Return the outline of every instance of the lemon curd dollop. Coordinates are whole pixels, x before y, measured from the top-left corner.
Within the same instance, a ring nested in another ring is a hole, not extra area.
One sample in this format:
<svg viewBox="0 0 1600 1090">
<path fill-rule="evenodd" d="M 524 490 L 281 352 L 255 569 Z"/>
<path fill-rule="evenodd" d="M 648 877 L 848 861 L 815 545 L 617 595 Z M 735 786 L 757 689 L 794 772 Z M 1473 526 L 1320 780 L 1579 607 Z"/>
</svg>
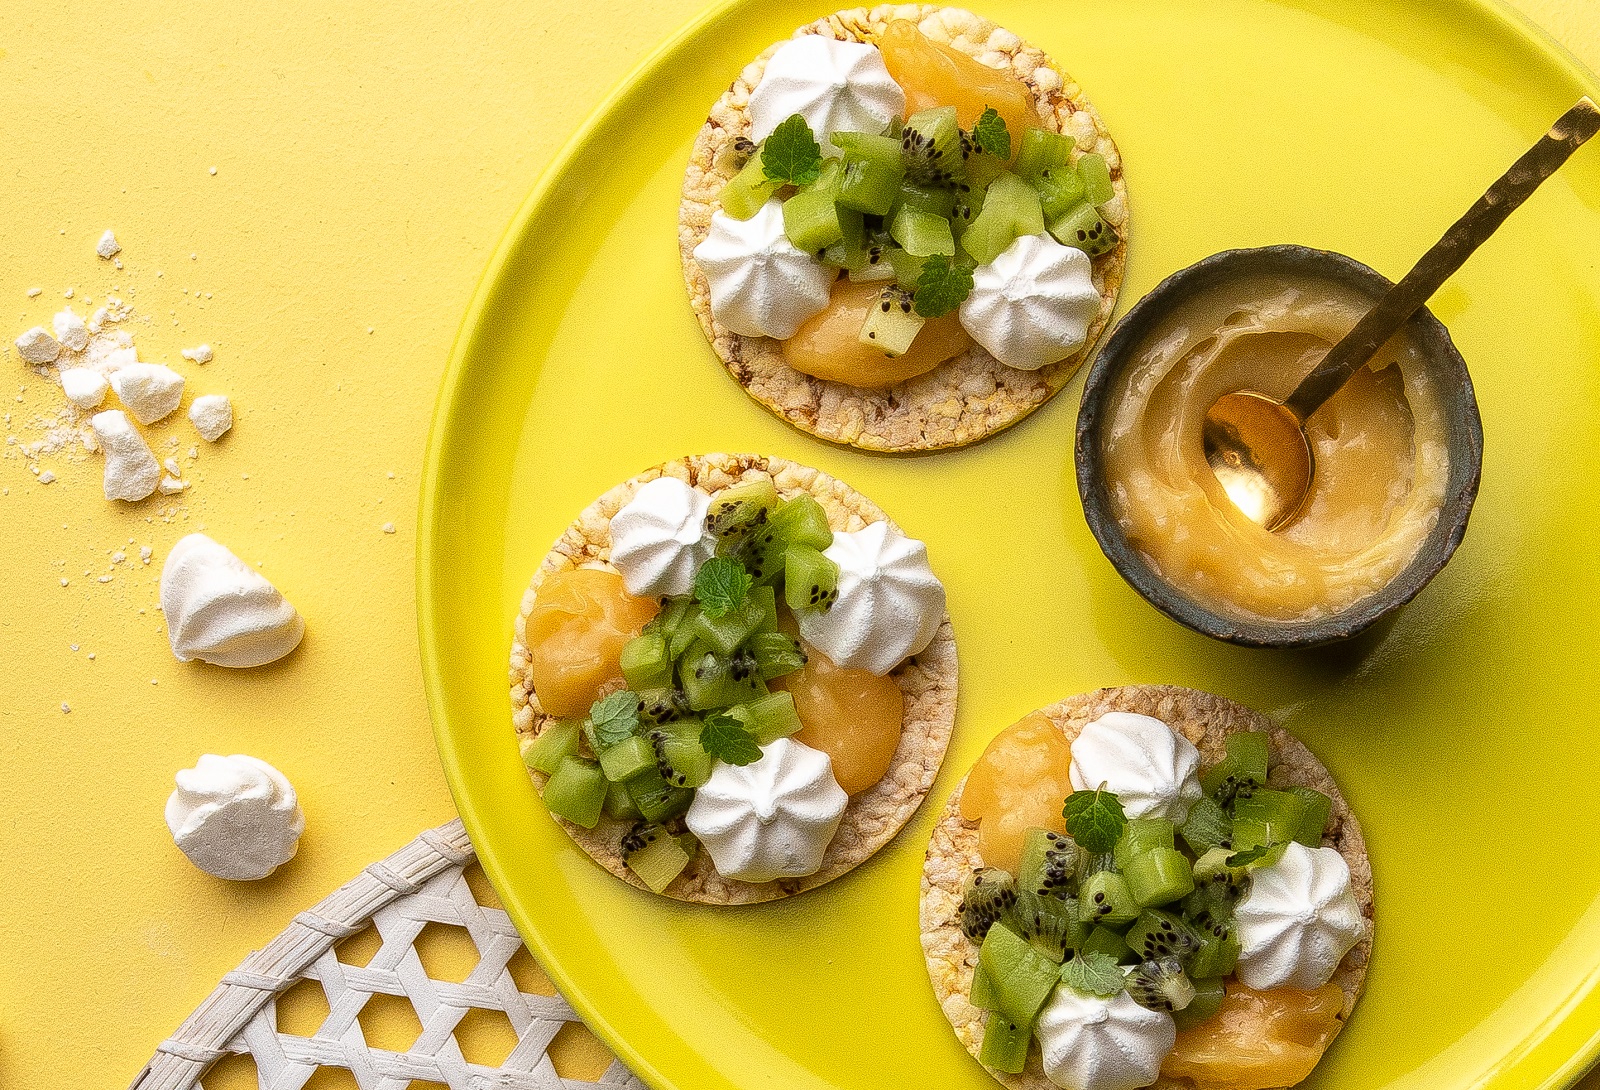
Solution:
<svg viewBox="0 0 1600 1090">
<path fill-rule="evenodd" d="M 626 687 L 620 663 L 622 649 L 660 609 L 656 601 L 628 595 L 620 575 L 612 571 L 582 568 L 551 573 L 539 587 L 537 599 L 526 620 L 525 639 L 535 693 L 544 713 L 561 718 L 581 716 L 606 692 Z"/>
<path fill-rule="evenodd" d="M 1198 1090 L 1258 1090 L 1294 1086 L 1310 1074 L 1340 1028 L 1344 995 L 1338 985 L 1330 983 L 1310 991 L 1285 988 L 1259 992 L 1230 979 L 1223 1001 L 1215 1016 L 1179 1034 L 1174 1047 L 1160 1066 L 1164 1078 L 1191 1080 Z"/>
<path fill-rule="evenodd" d="M 1332 281 L 1255 275 L 1219 282 L 1179 304 L 1131 353 L 1111 392 L 1101 452 L 1111 507 L 1130 544 L 1176 589 L 1212 611 L 1249 621 L 1297 622 L 1335 615 L 1383 588 L 1411 562 L 1439 518 L 1448 472 L 1445 413 L 1421 353 L 1402 331 L 1306 423 L 1317 469 L 1305 510 L 1289 526 L 1274 533 L 1253 522 L 1220 485 L 1203 455 L 1202 426 L 1206 409 L 1222 394 L 1250 388 L 1282 399 L 1372 304 L 1370 300 Z"/>
<path fill-rule="evenodd" d="M 1063 800 L 1074 791 L 1070 781 L 1071 747 L 1058 727 L 1043 714 L 1036 711 L 1004 730 L 993 739 L 968 776 L 960 798 L 960 814 L 966 820 L 979 822 L 979 851 L 985 865 L 1017 873 L 1024 840 L 1029 829 L 1041 828 L 1064 833 Z"/>
</svg>

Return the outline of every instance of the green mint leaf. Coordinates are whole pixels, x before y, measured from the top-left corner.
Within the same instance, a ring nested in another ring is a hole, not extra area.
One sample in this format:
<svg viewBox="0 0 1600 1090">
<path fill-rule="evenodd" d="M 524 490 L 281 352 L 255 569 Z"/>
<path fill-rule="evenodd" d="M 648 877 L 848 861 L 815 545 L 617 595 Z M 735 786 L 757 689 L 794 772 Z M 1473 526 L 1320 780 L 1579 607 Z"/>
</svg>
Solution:
<svg viewBox="0 0 1600 1090">
<path fill-rule="evenodd" d="M 770 179 L 799 186 L 807 185 L 817 180 L 822 162 L 821 148 L 803 117 L 798 113 L 791 116 L 777 126 L 762 145 L 761 156 L 763 172 Z"/>
<path fill-rule="evenodd" d="M 639 724 L 638 711 L 639 703 L 638 696 L 631 691 L 623 690 L 606 696 L 592 706 L 589 716 L 589 722 L 596 740 L 604 747 L 614 746 L 635 733 Z"/>
<path fill-rule="evenodd" d="M 1284 845 L 1278 841 L 1241 850 L 1227 857 L 1226 865 L 1231 868 L 1241 868 L 1266 860 L 1280 849 Z"/>
<path fill-rule="evenodd" d="M 729 764 L 744 766 L 761 759 L 762 753 L 750 731 L 738 720 L 729 715 L 717 713 L 705 718 L 700 737 L 700 743 L 708 754 Z"/>
<path fill-rule="evenodd" d="M 952 265 L 951 260 L 943 255 L 935 255 L 926 259 L 920 271 L 914 296 L 914 308 L 920 316 L 930 319 L 940 317 L 953 311 L 967 298 L 973 287 L 972 269 L 960 264 Z"/>
<path fill-rule="evenodd" d="M 1124 974 L 1114 958 L 1103 952 L 1096 951 L 1088 953 L 1080 953 L 1064 964 L 1060 972 L 1060 980 L 1067 986 L 1081 993 L 1107 999 L 1112 998 L 1122 992 L 1125 986 Z"/>
<path fill-rule="evenodd" d="M 977 121 L 972 130 L 971 136 L 973 144 L 982 152 L 1001 160 L 1008 161 L 1011 154 L 1011 137 L 1005 121 L 993 107 L 987 107 Z"/>
<path fill-rule="evenodd" d="M 1126 818 L 1120 801 L 1116 795 L 1102 787 L 1093 791 L 1076 791 L 1066 799 L 1062 811 L 1068 832 L 1081 847 L 1093 854 L 1113 851 L 1126 823 Z"/>
<path fill-rule="evenodd" d="M 712 619 L 721 618 L 744 603 L 754 581 L 741 563 L 728 557 L 712 557 L 704 562 L 695 577 L 694 595 L 706 616 Z"/>
</svg>

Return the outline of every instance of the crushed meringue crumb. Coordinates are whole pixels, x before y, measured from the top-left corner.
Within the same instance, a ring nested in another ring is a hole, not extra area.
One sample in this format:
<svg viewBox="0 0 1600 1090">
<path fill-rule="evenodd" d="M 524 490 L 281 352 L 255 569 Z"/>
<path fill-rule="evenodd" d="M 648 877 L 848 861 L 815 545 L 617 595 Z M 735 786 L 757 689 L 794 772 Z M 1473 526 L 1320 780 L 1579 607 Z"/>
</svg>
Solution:
<svg viewBox="0 0 1600 1090">
<path fill-rule="evenodd" d="M 394 534 L 396 531 L 395 523 L 389 522 L 382 525 L 382 531 L 386 534 Z"/>
<path fill-rule="evenodd" d="M 113 230 L 107 229 L 102 236 L 96 247 L 96 254 L 103 259 L 110 259 L 120 252 L 121 248 L 114 235 Z"/>
</svg>

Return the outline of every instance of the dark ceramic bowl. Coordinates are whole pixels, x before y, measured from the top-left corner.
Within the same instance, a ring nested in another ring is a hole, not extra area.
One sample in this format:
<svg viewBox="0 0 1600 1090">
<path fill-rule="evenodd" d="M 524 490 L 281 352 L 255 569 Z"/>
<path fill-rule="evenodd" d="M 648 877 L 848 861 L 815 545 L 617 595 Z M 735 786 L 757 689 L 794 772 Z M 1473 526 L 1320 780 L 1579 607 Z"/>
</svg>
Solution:
<svg viewBox="0 0 1600 1090">
<path fill-rule="evenodd" d="M 1167 581 L 1130 545 L 1110 503 L 1101 457 L 1101 428 L 1116 379 L 1146 336 L 1185 299 L 1239 276 L 1280 274 L 1335 282 L 1376 300 L 1392 285 L 1382 274 L 1344 255 L 1293 245 L 1219 252 L 1170 276 L 1135 305 L 1101 348 L 1087 376 L 1076 432 L 1076 473 L 1086 519 L 1102 550 L 1126 581 L 1155 608 L 1195 631 L 1237 645 L 1279 648 L 1309 647 L 1347 639 L 1372 626 L 1411 600 L 1444 566 L 1462 540 L 1479 485 L 1482 460 L 1482 427 L 1468 370 L 1444 326 L 1425 308 L 1408 320 L 1407 331 L 1432 369 L 1447 419 L 1448 476 L 1440 518 L 1414 558 L 1384 588 L 1336 614 L 1304 622 L 1246 621 L 1219 614 L 1186 596 Z"/>
</svg>

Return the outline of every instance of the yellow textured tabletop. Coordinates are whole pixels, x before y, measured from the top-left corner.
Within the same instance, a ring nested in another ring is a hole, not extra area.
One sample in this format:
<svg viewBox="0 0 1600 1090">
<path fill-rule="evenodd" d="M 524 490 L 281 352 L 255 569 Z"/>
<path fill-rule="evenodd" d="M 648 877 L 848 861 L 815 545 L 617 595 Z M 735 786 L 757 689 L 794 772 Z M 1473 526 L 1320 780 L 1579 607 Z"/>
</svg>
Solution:
<svg viewBox="0 0 1600 1090">
<path fill-rule="evenodd" d="M 581 5 L 534 2 L 224 5 L 158 0 L 131 7 L 12 0 L 0 25 L 0 325 L 9 377 L 0 477 L 0 670 L 0 808 L 7 836 L 0 861 L 0 1087 L 120 1086 L 239 959 L 360 868 L 453 815 L 424 708 L 414 611 L 414 534 L 424 441 L 446 355 L 486 260 L 543 165 L 619 78 L 701 7 L 701 0 L 617 0 L 598 18 Z M 173 364 L 195 392 L 231 395 L 238 423 L 219 444 L 203 443 L 180 413 L 151 430 L 159 458 L 174 457 L 189 489 L 132 506 L 102 500 L 99 462 L 77 447 L 49 450 L 60 391 L 20 365 L 10 341 L 68 305 L 86 317 L 115 296 L 133 309 L 122 323 L 144 358 Z M 204 529 L 281 587 L 309 621 L 304 646 L 284 661 L 253 672 L 175 662 L 156 603 L 161 562 L 179 536 Z M 160 815 L 175 773 L 204 753 L 251 753 L 277 764 L 298 787 L 308 824 L 297 859 L 265 883 L 234 885 L 202 875 L 175 848 Z M 1600 11 L 1591 0 L 1519 0 L 1519 6 L 1592 67 L 1600 67 Z M 113 261 L 96 257 L 96 243 L 109 227 L 123 248 Z M 216 356 L 203 366 L 179 354 L 205 342 Z"/>
</svg>

